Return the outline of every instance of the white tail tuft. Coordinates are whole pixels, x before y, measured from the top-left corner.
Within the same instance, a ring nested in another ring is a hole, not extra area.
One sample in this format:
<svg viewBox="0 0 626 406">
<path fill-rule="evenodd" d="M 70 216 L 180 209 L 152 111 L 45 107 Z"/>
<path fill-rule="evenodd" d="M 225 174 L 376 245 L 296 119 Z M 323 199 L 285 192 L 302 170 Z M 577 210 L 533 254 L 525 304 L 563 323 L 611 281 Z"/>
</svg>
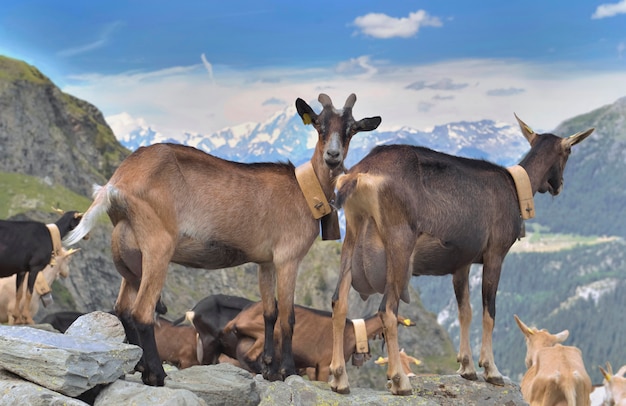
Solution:
<svg viewBox="0 0 626 406">
<path fill-rule="evenodd" d="M 109 192 L 112 186 L 107 184 L 103 187 L 100 187 L 94 184 L 94 200 L 90 207 L 84 214 L 78 226 L 67 234 L 63 240 L 63 244 L 66 246 L 70 246 L 75 244 L 85 237 L 95 225 L 100 215 L 107 211 L 110 206 L 110 201 L 108 197 Z"/>
</svg>

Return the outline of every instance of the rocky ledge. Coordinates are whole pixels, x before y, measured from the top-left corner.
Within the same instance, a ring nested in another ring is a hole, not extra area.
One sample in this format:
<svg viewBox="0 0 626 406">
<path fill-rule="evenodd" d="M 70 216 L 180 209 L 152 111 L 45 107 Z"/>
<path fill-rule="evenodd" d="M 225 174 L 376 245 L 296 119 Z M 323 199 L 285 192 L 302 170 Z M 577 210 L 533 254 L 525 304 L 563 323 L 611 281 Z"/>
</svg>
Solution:
<svg viewBox="0 0 626 406">
<path fill-rule="evenodd" d="M 512 406 L 525 404 L 518 385 L 508 380 L 504 386 L 495 386 L 482 381 L 467 381 L 456 375 L 424 375 L 410 378 L 414 390 L 412 396 L 395 397 L 385 390 L 353 388 L 348 396 L 334 393 L 326 383 L 309 381 L 296 376 L 290 377 L 283 382 L 270 382 L 229 364 L 196 366 L 182 370 L 168 369 L 164 387 L 152 387 L 141 384 L 140 374 L 131 372 L 142 354 L 139 347 L 123 343 L 123 328 L 115 316 L 99 311 L 80 317 L 65 334 L 31 327 L 0 326 L 0 405 L 96 405 L 131 404 L 139 406 L 160 404 L 177 405 L 315 405 L 323 404 L 342 405 L 366 404 L 371 405 L 503 405 Z"/>
</svg>

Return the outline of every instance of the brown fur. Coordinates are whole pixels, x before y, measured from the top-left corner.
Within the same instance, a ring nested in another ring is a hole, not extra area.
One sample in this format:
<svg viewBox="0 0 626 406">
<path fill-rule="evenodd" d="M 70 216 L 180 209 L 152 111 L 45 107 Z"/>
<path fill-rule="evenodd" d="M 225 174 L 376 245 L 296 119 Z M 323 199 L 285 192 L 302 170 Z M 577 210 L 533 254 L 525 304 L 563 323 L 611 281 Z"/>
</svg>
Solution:
<svg viewBox="0 0 626 406">
<path fill-rule="evenodd" d="M 551 334 L 545 329 L 540 330 L 528 328 L 515 314 L 515 320 L 526 339 L 527 353 L 525 362 L 528 369 L 521 382 L 521 389 L 523 397 L 532 406 L 552 405 L 557 406 L 590 406 L 591 381 L 584 366 L 581 352 L 578 348 L 559 344 L 568 337 L 569 332 L 565 330 L 557 334 Z"/>
<path fill-rule="evenodd" d="M 145 352 L 138 368 L 143 370 L 142 380 L 147 384 L 163 386 L 165 376 L 154 341 L 152 314 L 165 280 L 169 262 L 173 262 L 192 267 L 208 269 L 225 268 L 249 262 L 259 263 L 259 284 L 268 339 L 264 348 L 265 378 L 276 380 L 295 373 L 291 348 L 294 291 L 298 266 L 320 232 L 319 220 L 314 218 L 297 183 L 293 165 L 276 163 L 244 164 L 227 161 L 182 145 L 158 144 L 136 150 L 122 163 L 105 186 L 96 195 L 93 204 L 85 214 L 81 229 L 67 238 L 66 244 L 74 243 L 93 226 L 98 213 L 106 210 L 114 226 L 112 237 L 112 255 L 116 267 L 123 278 L 115 308 L 125 328 L 130 343 L 140 344 Z M 312 123 L 318 132 L 319 138 L 311 162 L 327 200 L 333 195 L 336 176 L 341 173 L 351 137 L 357 132 L 373 130 L 380 124 L 380 117 L 353 120 L 352 108 L 357 96 L 349 95 L 343 110 L 336 110 L 327 95 L 321 94 L 319 98 L 324 110 L 318 115 L 302 98 L 296 101 L 297 110 L 305 123 Z M 282 327 L 282 348 L 274 349 L 273 331 L 277 319 Z M 280 366 L 275 360 L 275 352 L 282 355 Z"/>
<path fill-rule="evenodd" d="M 197 331 L 191 326 L 186 325 L 176 326 L 169 321 L 159 316 L 155 323 L 155 338 L 159 356 L 162 362 L 166 362 L 181 369 L 200 364 L 197 355 Z"/>
<path fill-rule="evenodd" d="M 311 380 L 327 382 L 329 377 L 329 368 L 332 357 L 332 313 L 295 305 L 296 322 L 293 332 L 293 353 L 296 368 L 306 372 Z M 226 353 L 233 358 L 237 358 L 242 366 L 252 372 L 259 373 L 258 360 L 264 345 L 264 328 L 262 303 L 258 302 L 245 309 L 225 326 L 222 333 L 222 341 L 231 334 L 237 337 L 238 344 L 234 353 Z M 348 318 L 346 322 L 348 326 L 345 330 L 343 356 L 346 361 L 356 352 L 356 338 L 352 322 Z M 368 340 L 381 336 L 383 331 L 382 322 L 378 314 L 365 319 L 365 327 Z M 274 336 L 281 337 L 278 324 Z M 365 358 L 370 358 L 368 353 Z"/>
<path fill-rule="evenodd" d="M 495 364 L 492 348 L 492 333 L 495 320 L 495 300 L 503 258 L 520 234 L 522 223 L 517 195 L 513 179 L 506 169 L 488 162 L 457 157 L 418 147 L 403 145 L 389 145 L 376 148 L 337 181 L 337 206 L 343 206 L 346 219 L 346 235 L 343 243 L 340 276 L 333 300 L 334 324 L 334 355 L 330 370 L 333 374 L 332 389 L 340 393 L 349 393 L 349 386 L 342 355 L 344 322 L 347 311 L 347 297 L 351 284 L 364 298 L 376 292 L 384 295 L 380 308 L 389 355 L 388 377 L 391 381 L 390 389 L 393 394 L 406 395 L 412 394 L 412 388 L 400 365 L 396 320 L 400 300 L 409 301 L 407 288 L 411 276 L 451 274 L 459 311 L 460 331 L 459 374 L 466 379 L 477 379 L 470 347 L 469 330 L 472 316 L 469 298 L 469 271 L 472 263 L 483 263 L 483 331 L 479 365 L 484 368 L 486 381 L 503 385 L 503 379 Z M 536 134 L 520 120 L 520 128 L 532 147 L 520 164 L 528 173 L 533 194 L 539 192 L 559 193 L 562 186 L 562 174 L 572 146 L 586 138 L 592 129 L 564 139 L 551 134 Z"/>
</svg>

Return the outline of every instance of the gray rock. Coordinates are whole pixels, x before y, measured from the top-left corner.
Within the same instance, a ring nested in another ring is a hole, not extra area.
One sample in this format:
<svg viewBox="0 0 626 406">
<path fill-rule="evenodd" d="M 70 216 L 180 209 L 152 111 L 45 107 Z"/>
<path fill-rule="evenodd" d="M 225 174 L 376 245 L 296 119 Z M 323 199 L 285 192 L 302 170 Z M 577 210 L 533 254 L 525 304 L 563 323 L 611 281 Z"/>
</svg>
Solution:
<svg viewBox="0 0 626 406">
<path fill-rule="evenodd" d="M 0 369 L 0 406 L 13 406 L 18 405 L 41 406 L 87 406 L 88 404 L 76 399 L 72 398 L 23 380 L 7 371 Z"/>
<path fill-rule="evenodd" d="M 133 345 L 103 341 L 96 341 L 85 338 L 69 336 L 21 326 L 0 326 L 0 362 L 0 366 L 30 381 L 69 396 L 77 396 L 97 385 L 113 382 L 121 376 L 134 369 L 142 354 L 141 348 Z"/>
<path fill-rule="evenodd" d="M 206 402 L 202 399 L 190 391 L 185 389 L 174 389 L 167 387 L 153 387 L 134 382 L 130 382 L 122 380 L 118 380 L 104 388 L 97 397 L 93 406 L 127 405 L 140 406 L 169 405 L 167 406 L 205 406 Z"/>
<path fill-rule="evenodd" d="M 102 340 L 123 343 L 126 338 L 125 332 L 123 326 L 118 318 L 112 314 L 100 311 L 96 311 L 81 316 L 76 319 L 64 333 L 69 336 L 83 337 L 95 340 Z"/>
</svg>

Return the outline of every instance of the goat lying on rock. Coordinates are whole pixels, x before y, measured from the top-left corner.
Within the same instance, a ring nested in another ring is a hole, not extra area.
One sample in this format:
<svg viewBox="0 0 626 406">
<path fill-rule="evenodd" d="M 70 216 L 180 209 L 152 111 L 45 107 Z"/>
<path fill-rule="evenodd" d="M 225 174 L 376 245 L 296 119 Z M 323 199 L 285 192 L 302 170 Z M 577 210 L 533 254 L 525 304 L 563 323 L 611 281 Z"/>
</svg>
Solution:
<svg viewBox="0 0 626 406">
<path fill-rule="evenodd" d="M 557 334 L 551 334 L 545 329 L 539 330 L 526 326 L 515 314 L 514 318 L 526 339 L 527 351 L 525 362 L 528 369 L 524 376 L 520 385 L 523 397 L 531 406 L 550 405 L 590 406 L 591 381 L 584 365 L 581 352 L 577 347 L 560 345 L 568 336 L 569 332 L 565 330 Z"/>
<path fill-rule="evenodd" d="M 614 376 L 611 364 L 607 361 L 607 371 L 600 367 L 599 368 L 604 378 L 604 382 L 605 396 L 603 405 L 610 406 L 626 406 L 626 377 L 624 376 L 626 373 L 626 365 L 622 366 Z"/>
<path fill-rule="evenodd" d="M 75 244 L 95 225 L 99 214 L 106 212 L 113 224 L 111 243 L 114 264 L 123 278 L 115 307 L 116 312 L 124 325 L 129 342 L 141 346 L 144 352 L 138 368 L 142 370 L 143 383 L 163 387 L 165 374 L 159 358 L 154 338 L 153 312 L 164 283 L 170 262 L 196 268 L 219 269 L 251 262 L 259 264 L 259 285 L 264 311 L 265 330 L 268 338 L 264 350 L 264 376 L 273 381 L 296 373 L 291 346 L 294 317 L 293 302 L 298 266 L 320 233 L 320 218 L 332 220 L 321 224 L 337 224 L 329 202 L 333 196 L 336 177 L 344 171 L 344 162 L 351 138 L 358 132 L 374 130 L 381 122 L 380 116 L 356 121 L 351 113 L 357 96 L 351 94 L 341 110 L 335 109 L 329 96 L 321 93 L 318 99 L 323 108 L 319 115 L 302 99 L 296 99 L 297 111 L 305 124 L 312 124 L 318 133 L 318 140 L 311 161 L 297 170 L 291 163 L 266 163 L 244 164 L 224 160 L 191 147 L 173 144 L 157 144 L 136 149 L 118 168 L 107 183 L 97 191 L 80 227 L 65 239 L 67 245 Z M 278 319 L 281 327 L 281 348 L 274 348 L 274 326 Z M 340 238 L 335 230 L 328 238 Z M 281 354 L 281 364 L 277 363 L 275 354 Z"/>
<path fill-rule="evenodd" d="M 402 348 L 399 354 L 402 367 L 403 371 L 406 373 L 407 377 L 411 377 L 416 376 L 411 369 L 411 364 L 420 365 L 421 361 L 415 357 L 408 355 Z M 384 365 L 388 363 L 388 357 L 381 357 L 375 361 L 375 364 L 380 365 Z"/>
<path fill-rule="evenodd" d="M 302 372 L 308 369 L 307 374 L 311 380 L 327 382 L 329 377 L 329 368 L 332 357 L 332 313 L 296 305 L 295 310 L 296 321 L 293 332 L 293 354 L 296 368 Z M 260 358 L 265 338 L 264 331 L 262 302 L 258 302 L 246 308 L 225 326 L 220 337 L 225 354 L 238 360 L 242 367 L 254 373 L 259 373 L 262 366 Z M 382 321 L 377 314 L 360 321 L 363 325 L 363 337 L 357 337 L 354 327 L 355 320 L 346 319 L 346 323 L 349 327 L 345 330 L 344 339 L 343 356 L 346 361 L 352 356 L 356 365 L 360 365 L 370 357 L 367 340 L 382 336 L 383 330 Z M 408 320 L 398 316 L 398 322 L 407 325 L 415 325 Z"/>
<path fill-rule="evenodd" d="M 392 382 L 390 389 L 393 394 L 408 395 L 413 392 L 410 383 L 400 366 L 396 319 L 400 300 L 409 301 L 408 286 L 411 275 L 451 275 L 459 311 L 460 333 L 460 346 L 457 359 L 460 364 L 459 372 L 462 377 L 473 380 L 477 378 L 471 351 L 469 334 L 472 315 L 469 297 L 469 275 L 471 264 L 482 263 L 483 329 L 479 366 L 484 367 L 487 382 L 502 385 L 503 379 L 495 363 L 492 346 L 492 334 L 495 321 L 497 289 L 503 260 L 512 245 L 522 234 L 524 218 L 533 214 L 532 198 L 536 192 L 556 195 L 562 190 L 562 175 L 572 147 L 586 138 L 593 128 L 564 139 L 551 134 L 538 134 L 518 119 L 523 134 L 532 147 L 520 164 L 509 170 L 485 161 L 452 156 L 425 148 L 405 145 L 378 146 L 338 180 L 336 206 L 345 208 L 346 232 L 342 248 L 340 277 L 333 297 L 334 339 L 331 388 L 340 393 L 350 393 L 343 354 L 343 341 L 348 295 L 351 286 L 365 298 L 376 292 L 383 294 L 380 312 L 386 330 L 385 339 L 388 347 L 389 361 L 387 376 Z"/>
<path fill-rule="evenodd" d="M 15 305 L 12 311 L 12 318 L 15 324 L 33 324 L 32 315 L 30 311 L 34 286 L 39 273 L 48 265 L 54 265 L 57 257 L 65 255 L 60 240 L 80 223 L 82 215 L 74 210 L 63 214 L 55 223 L 47 225 L 43 223 L 34 221 L 16 221 L 0 220 L 0 278 L 16 275 L 15 284 Z M 28 275 L 27 287 L 23 304 L 22 302 L 23 290 L 22 285 L 27 273 Z"/>
</svg>

